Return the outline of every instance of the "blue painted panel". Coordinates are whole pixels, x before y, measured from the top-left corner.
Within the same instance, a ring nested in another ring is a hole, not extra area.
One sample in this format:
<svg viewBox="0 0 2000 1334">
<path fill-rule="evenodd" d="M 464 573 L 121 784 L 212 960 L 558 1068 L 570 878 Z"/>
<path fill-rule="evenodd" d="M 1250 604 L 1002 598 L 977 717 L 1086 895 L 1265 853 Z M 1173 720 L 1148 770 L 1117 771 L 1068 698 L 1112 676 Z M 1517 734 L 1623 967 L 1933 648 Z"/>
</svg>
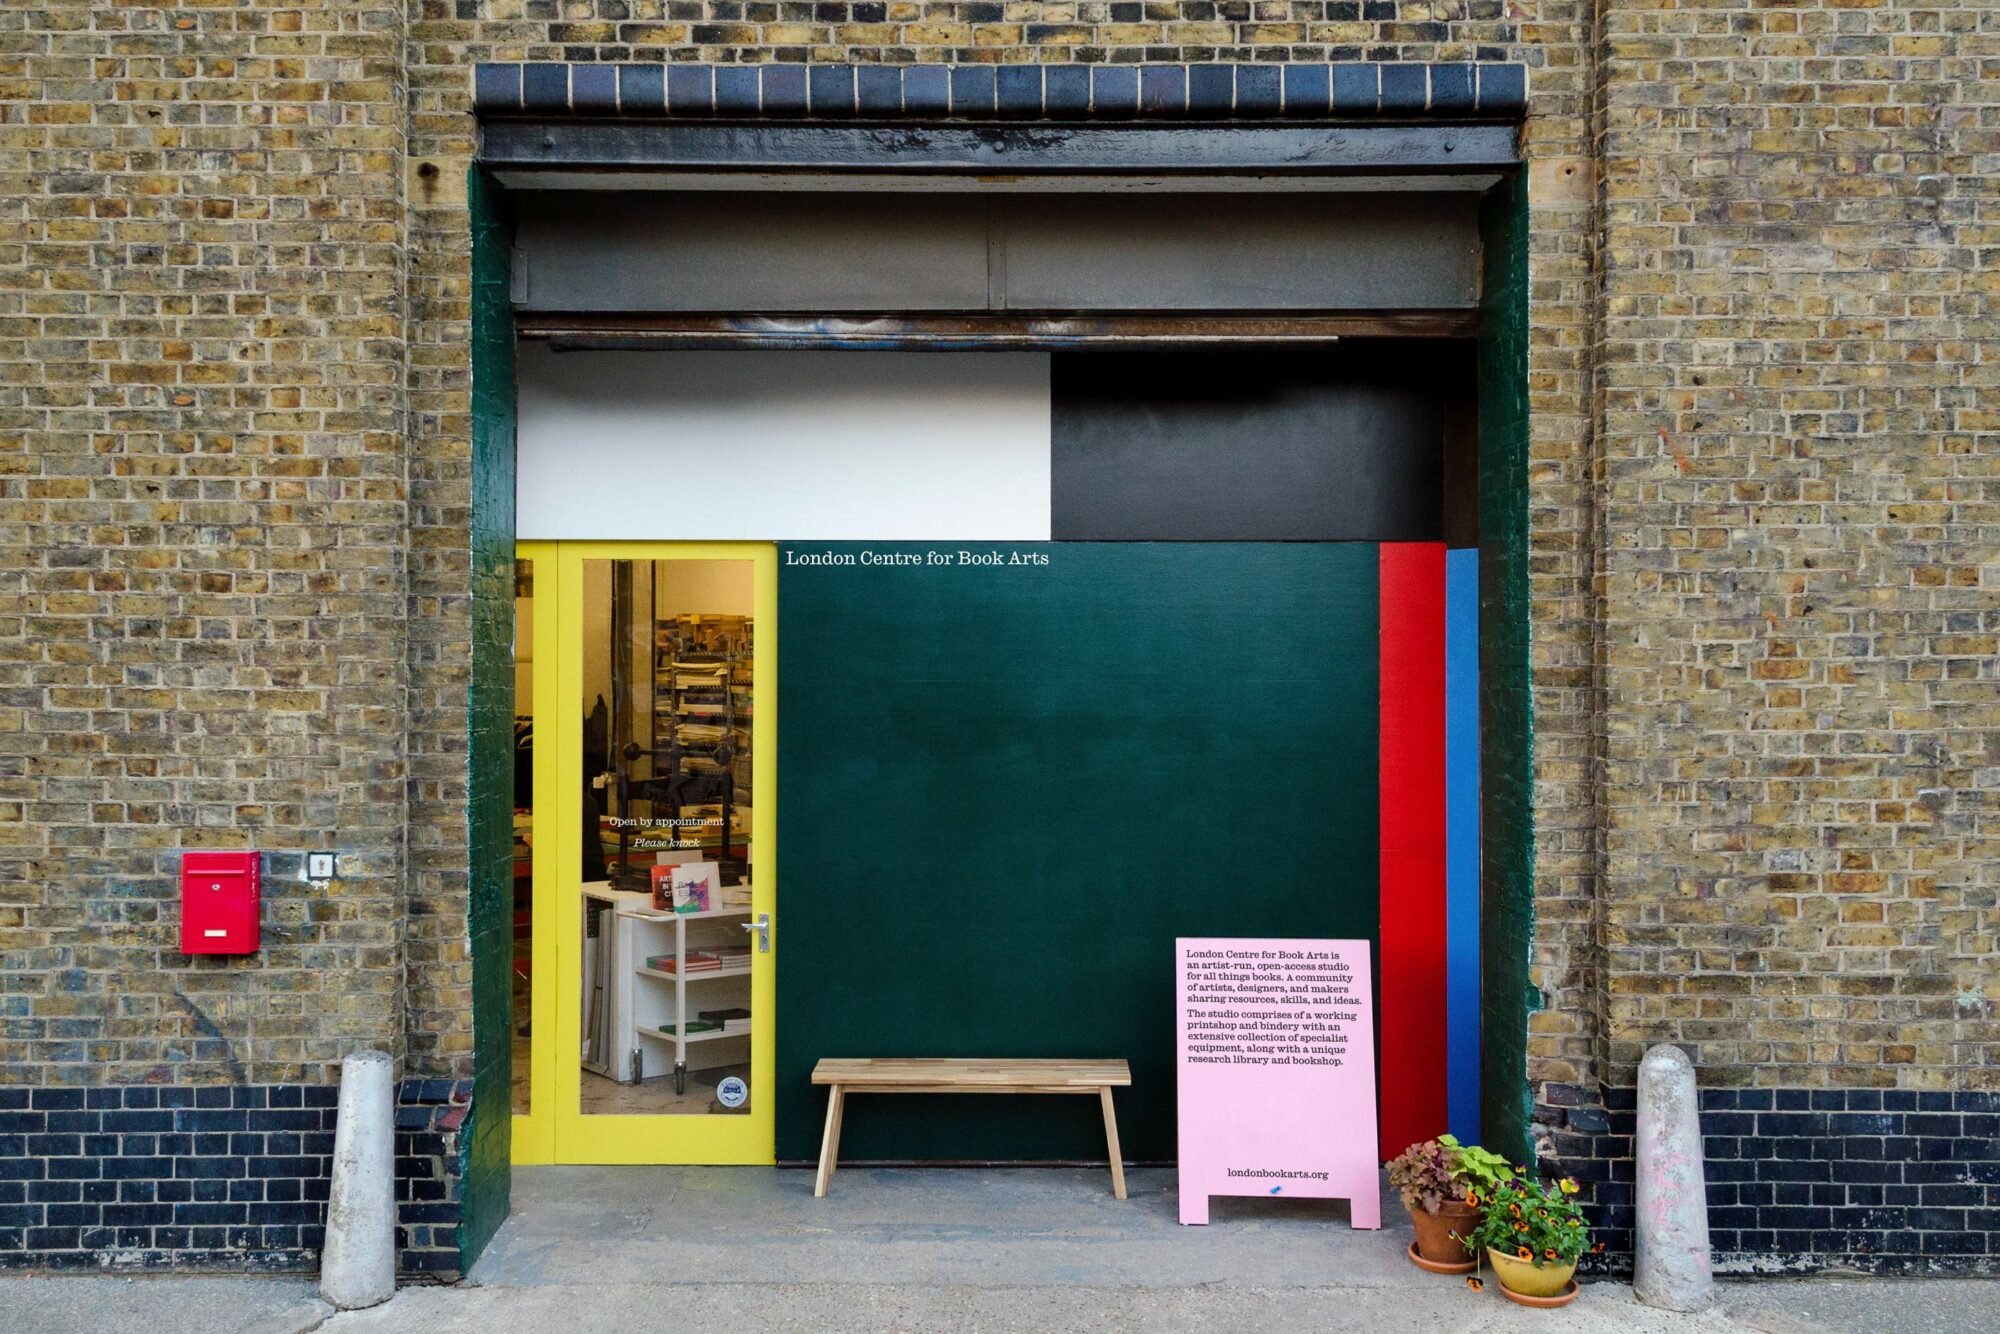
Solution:
<svg viewBox="0 0 2000 1334">
<path fill-rule="evenodd" d="M 1479 910 L 1480 826 L 1478 648 L 1478 550 L 1456 549 L 1446 552 L 1446 740 L 1447 1119 L 1452 1133 L 1464 1144 L 1480 1141 L 1480 1045 Z"/>
</svg>

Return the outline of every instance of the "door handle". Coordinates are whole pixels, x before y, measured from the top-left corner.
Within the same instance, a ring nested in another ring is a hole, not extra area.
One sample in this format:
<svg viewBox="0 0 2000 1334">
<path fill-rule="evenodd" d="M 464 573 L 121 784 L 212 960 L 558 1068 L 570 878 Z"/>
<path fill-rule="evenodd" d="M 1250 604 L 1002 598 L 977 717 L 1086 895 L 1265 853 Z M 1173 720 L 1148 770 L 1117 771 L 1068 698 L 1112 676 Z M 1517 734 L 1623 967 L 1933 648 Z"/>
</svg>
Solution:
<svg viewBox="0 0 2000 1334">
<path fill-rule="evenodd" d="M 769 913 L 758 914 L 754 921 L 742 923 L 742 929 L 756 934 L 758 952 L 769 953 L 771 948 L 770 935 L 771 924 Z"/>
</svg>

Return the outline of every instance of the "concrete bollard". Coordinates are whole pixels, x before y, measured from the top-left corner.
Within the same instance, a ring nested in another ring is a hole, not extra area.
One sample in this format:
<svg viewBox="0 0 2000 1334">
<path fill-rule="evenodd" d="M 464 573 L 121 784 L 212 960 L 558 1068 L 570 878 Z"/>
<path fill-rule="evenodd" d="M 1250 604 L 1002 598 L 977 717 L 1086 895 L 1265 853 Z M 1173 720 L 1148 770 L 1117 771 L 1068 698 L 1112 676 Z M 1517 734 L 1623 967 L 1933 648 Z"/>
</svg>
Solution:
<svg viewBox="0 0 2000 1334">
<path fill-rule="evenodd" d="M 1694 1068 L 1685 1053 L 1671 1044 L 1658 1044 L 1646 1051 L 1638 1074 L 1636 1152 L 1636 1253 L 1633 1285 L 1635 1297 L 1643 1304 L 1677 1312 L 1699 1312 L 1712 1302 L 1713 1284 L 1701 1135 Z"/>
<path fill-rule="evenodd" d="M 342 1063 L 330 1195 L 319 1287 L 323 1299 L 338 1309 L 355 1309 L 376 1305 L 393 1297 L 395 1286 L 395 1244 L 393 1064 L 387 1053 L 369 1050 L 352 1053 Z"/>
</svg>

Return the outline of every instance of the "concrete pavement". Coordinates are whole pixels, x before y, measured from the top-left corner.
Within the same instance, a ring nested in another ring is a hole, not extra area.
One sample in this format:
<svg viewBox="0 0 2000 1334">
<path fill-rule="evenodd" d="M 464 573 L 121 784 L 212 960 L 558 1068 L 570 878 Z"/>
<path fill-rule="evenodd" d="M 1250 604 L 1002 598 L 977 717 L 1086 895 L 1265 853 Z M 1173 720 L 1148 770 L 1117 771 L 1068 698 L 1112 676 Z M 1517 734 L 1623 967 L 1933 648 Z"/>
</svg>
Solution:
<svg viewBox="0 0 2000 1334">
<path fill-rule="evenodd" d="M 0 1274 L 0 1330 L 8 1334 L 268 1334 L 298 1334 L 319 1328 L 333 1312 L 318 1300 L 316 1281 L 294 1277 L 109 1276 L 69 1274 L 50 1277 Z"/>
<path fill-rule="evenodd" d="M 1818 1279 L 1725 1283 L 1714 1310 L 1684 1317 L 1638 1307 L 1625 1283 L 1592 1282 L 1566 1311 L 1534 1312 L 1507 1303 L 1490 1280 L 1483 1292 L 1414 1269 L 1401 1254 L 1411 1235 L 1398 1207 L 1384 1211 L 1396 1224 L 1376 1233 L 1349 1230 L 1343 1206 L 1306 1201 L 1218 1201 L 1208 1228 L 1180 1227 L 1170 1171 L 1133 1171 L 1130 1202 L 1113 1200 L 1104 1171 L 1048 1169 L 904 1170 L 842 1168 L 827 1200 L 811 1199 L 811 1173 L 790 1170 L 541 1168 L 516 1171 L 514 1213 L 465 1285 L 404 1288 L 391 1303 L 365 1312 L 331 1313 L 306 1279 L 81 1277 L 0 1279 L 0 1331 L 289 1334 L 382 1331 L 572 1334 L 601 1330 L 966 1331 L 1489 1331 L 1662 1334 L 1970 1334 L 2000 1329 L 2000 1282 Z"/>
<path fill-rule="evenodd" d="M 598 1330 L 887 1331 L 1178 1331 L 1308 1330 L 1540 1332 L 1574 1334 L 1991 1334 L 2000 1308 L 2000 1282 L 1953 1280 L 1778 1280 L 1721 1284 L 1717 1309 L 1699 1316 L 1673 1316 L 1636 1306 L 1624 1284 L 1589 1284 L 1575 1305 L 1561 1312 L 1521 1311 L 1494 1294 L 1440 1286 L 1387 1289 L 1217 1287 L 1157 1288 L 1056 1288 L 897 1284 L 677 1284 L 409 1287 L 384 1307 L 338 1314 L 318 1302 L 310 1279 L 77 1277 L 0 1279 L 0 1330 L 56 1334 L 291 1334 L 392 1331 L 428 1334 L 583 1334 Z"/>
</svg>

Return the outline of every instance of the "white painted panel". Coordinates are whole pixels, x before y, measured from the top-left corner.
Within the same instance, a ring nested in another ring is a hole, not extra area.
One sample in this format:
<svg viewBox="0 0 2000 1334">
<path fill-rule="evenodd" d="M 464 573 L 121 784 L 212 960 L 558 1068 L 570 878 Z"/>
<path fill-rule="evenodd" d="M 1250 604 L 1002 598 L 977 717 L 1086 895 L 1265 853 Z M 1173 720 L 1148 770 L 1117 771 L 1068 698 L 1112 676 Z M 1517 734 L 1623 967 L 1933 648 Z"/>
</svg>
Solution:
<svg viewBox="0 0 2000 1334">
<path fill-rule="evenodd" d="M 1046 353 L 748 352 L 552 352 L 542 343 L 526 343 L 519 352 L 518 532 L 520 539 L 681 540 L 1047 540 L 1050 534 L 1050 371 Z"/>
</svg>

